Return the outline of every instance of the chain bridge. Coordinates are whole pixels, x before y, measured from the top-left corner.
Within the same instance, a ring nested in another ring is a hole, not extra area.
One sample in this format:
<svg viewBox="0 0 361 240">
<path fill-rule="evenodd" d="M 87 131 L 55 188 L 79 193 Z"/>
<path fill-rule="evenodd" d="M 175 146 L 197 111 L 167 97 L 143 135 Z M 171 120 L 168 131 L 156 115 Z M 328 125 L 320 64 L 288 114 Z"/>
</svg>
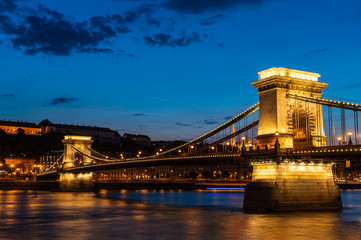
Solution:
<svg viewBox="0 0 361 240">
<path fill-rule="evenodd" d="M 141 167 L 181 165 L 205 165 L 215 163 L 219 164 L 248 162 L 253 166 L 252 180 L 246 188 L 244 203 L 244 209 L 248 211 L 267 210 L 311 209 L 337 209 L 342 207 L 339 189 L 334 183 L 332 171 L 332 166 L 338 162 L 352 161 L 361 159 L 361 146 L 359 142 L 358 113 L 361 109 L 361 105 L 357 103 L 338 99 L 330 99 L 322 97 L 322 92 L 329 84 L 318 81 L 320 74 L 284 68 L 271 68 L 258 73 L 259 79 L 251 84 L 258 89 L 259 102 L 250 107 L 221 125 L 188 142 L 174 148 L 159 152 L 151 156 L 140 156 L 132 158 L 111 158 L 91 149 L 92 142 L 91 137 L 81 136 L 64 136 L 64 154 L 58 159 L 62 164 L 61 174 L 72 173 L 76 174 L 94 172 L 112 169 L 121 169 Z M 39 174 L 39 178 L 57 173 L 50 168 L 46 172 Z"/>
</svg>

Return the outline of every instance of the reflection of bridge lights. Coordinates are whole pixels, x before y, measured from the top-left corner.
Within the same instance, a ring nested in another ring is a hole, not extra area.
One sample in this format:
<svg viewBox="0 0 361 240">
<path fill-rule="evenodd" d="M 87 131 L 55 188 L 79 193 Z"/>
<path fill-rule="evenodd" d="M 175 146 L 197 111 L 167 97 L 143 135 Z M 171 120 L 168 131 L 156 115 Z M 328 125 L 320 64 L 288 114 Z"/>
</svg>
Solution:
<svg viewBox="0 0 361 240">
<path fill-rule="evenodd" d="M 216 148 L 213 146 L 210 148 L 213 150 Z"/>
<path fill-rule="evenodd" d="M 189 147 L 191 147 L 192 150 L 194 147 L 193 145 Z"/>
<path fill-rule="evenodd" d="M 162 149 L 158 150 L 161 152 L 164 150 Z"/>
<path fill-rule="evenodd" d="M 180 153 L 183 151 L 179 150 L 177 151 Z"/>
</svg>

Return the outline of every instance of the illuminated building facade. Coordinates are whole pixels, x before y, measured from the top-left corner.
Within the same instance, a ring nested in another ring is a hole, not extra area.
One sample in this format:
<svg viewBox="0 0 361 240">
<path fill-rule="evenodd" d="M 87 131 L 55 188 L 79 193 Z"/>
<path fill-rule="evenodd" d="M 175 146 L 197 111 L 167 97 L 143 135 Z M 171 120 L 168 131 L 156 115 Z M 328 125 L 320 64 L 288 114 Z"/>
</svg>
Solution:
<svg viewBox="0 0 361 240">
<path fill-rule="evenodd" d="M 34 123 L 25 122 L 21 121 L 9 121 L 3 120 L 1 121 L 0 122 L 0 129 L 4 131 L 5 133 L 10 134 L 18 134 L 21 130 L 24 134 L 29 135 L 41 135 L 42 128 L 37 125 Z"/>
<path fill-rule="evenodd" d="M 112 130 L 108 128 L 97 127 L 76 125 L 60 124 L 55 124 L 50 121 L 47 119 L 42 121 L 39 125 L 41 127 L 42 131 L 43 134 L 47 133 L 58 132 L 65 134 L 71 135 L 84 136 L 90 136 L 95 140 L 102 142 L 120 142 L 121 138 L 118 132 Z"/>
<path fill-rule="evenodd" d="M 48 170 L 48 169 L 52 168 L 52 170 L 56 170 L 57 168 L 62 167 L 62 163 L 60 160 L 57 164 L 57 161 L 62 154 L 63 154 L 63 150 L 58 150 L 60 151 L 52 151 L 48 152 L 42 156 L 41 155 L 40 161 L 41 159 L 41 164 L 43 167 L 43 169 Z"/>
</svg>

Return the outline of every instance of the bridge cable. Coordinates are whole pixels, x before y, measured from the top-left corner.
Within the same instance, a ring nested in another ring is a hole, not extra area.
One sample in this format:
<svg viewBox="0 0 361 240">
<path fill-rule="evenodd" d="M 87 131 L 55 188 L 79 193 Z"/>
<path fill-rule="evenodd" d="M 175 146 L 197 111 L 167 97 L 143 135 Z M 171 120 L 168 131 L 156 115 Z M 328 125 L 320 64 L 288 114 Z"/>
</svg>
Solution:
<svg viewBox="0 0 361 240">
<path fill-rule="evenodd" d="M 341 127 L 342 143 L 345 144 L 346 144 L 347 141 L 346 138 L 347 140 L 346 135 L 346 124 L 345 113 L 345 109 L 343 108 L 340 109 L 341 117 Z"/>
<path fill-rule="evenodd" d="M 123 159 L 113 158 L 108 156 L 96 151 L 97 150 L 95 150 L 91 148 L 88 148 L 87 146 L 87 150 L 91 151 L 97 154 L 102 157 L 106 158 L 108 160 L 120 161 Z"/>
<path fill-rule="evenodd" d="M 72 148 L 76 150 L 78 152 L 89 158 L 92 158 L 90 159 L 106 162 L 116 162 L 114 161 L 105 159 L 93 156 L 90 155 L 85 153 L 78 149 L 73 145 L 72 144 Z M 120 159 L 119 159 L 119 161 L 125 161 Z"/>
<path fill-rule="evenodd" d="M 231 134 L 223 138 L 218 140 L 218 141 L 213 142 L 213 143 L 206 146 L 201 147 L 197 150 L 202 151 L 208 149 L 208 148 L 223 142 L 233 138 L 234 137 L 241 134 L 258 125 L 259 124 L 259 120 L 256 121 L 248 125 L 243 128 L 238 130 Z"/>
<path fill-rule="evenodd" d="M 259 102 L 241 113 L 230 120 L 226 122 L 214 129 L 190 141 L 186 143 L 171 149 L 163 152 L 158 155 L 155 155 L 147 157 L 142 157 L 145 158 L 150 158 L 159 157 L 166 154 L 177 151 L 178 150 L 193 144 L 197 143 L 206 139 L 210 137 L 227 128 L 233 124 L 241 120 L 245 117 L 251 114 L 259 109 Z"/>
</svg>

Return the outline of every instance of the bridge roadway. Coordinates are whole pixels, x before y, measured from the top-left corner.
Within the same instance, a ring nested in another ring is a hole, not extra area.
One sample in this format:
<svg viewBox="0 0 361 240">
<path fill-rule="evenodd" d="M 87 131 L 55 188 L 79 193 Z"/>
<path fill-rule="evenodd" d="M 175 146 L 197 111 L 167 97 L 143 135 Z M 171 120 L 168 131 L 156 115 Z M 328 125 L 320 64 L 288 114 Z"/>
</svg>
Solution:
<svg viewBox="0 0 361 240">
<path fill-rule="evenodd" d="M 273 160 L 277 159 L 280 160 L 285 159 L 293 161 L 303 160 L 329 162 L 337 162 L 349 160 L 361 160 L 361 145 L 339 145 L 337 146 L 318 147 L 299 149 L 268 149 L 236 152 L 230 153 L 216 153 L 205 155 L 186 155 L 170 157 L 157 157 L 159 156 L 140 158 L 135 158 L 121 161 L 117 161 L 109 163 L 93 164 L 65 169 L 62 171 L 72 173 L 91 172 L 104 170 L 128 168 L 140 167 L 159 166 L 184 165 L 205 165 L 214 163 L 219 164 L 235 163 L 243 161 Z M 40 174 L 37 176 L 44 176 L 54 174 L 54 171 Z"/>
<path fill-rule="evenodd" d="M 218 153 L 220 154 L 198 155 L 179 156 L 173 157 L 151 158 L 143 159 L 145 158 L 135 159 L 136 158 L 121 161 L 117 161 L 110 163 L 93 164 L 65 169 L 64 168 L 63 172 L 75 173 L 86 172 L 91 172 L 103 170 L 116 169 L 126 168 L 141 167 L 158 166 L 181 165 L 192 165 L 214 163 L 230 163 L 239 162 L 242 158 L 242 153 Z M 56 171 L 39 174 L 37 176 L 44 176 L 48 174 L 52 174 Z"/>
</svg>

